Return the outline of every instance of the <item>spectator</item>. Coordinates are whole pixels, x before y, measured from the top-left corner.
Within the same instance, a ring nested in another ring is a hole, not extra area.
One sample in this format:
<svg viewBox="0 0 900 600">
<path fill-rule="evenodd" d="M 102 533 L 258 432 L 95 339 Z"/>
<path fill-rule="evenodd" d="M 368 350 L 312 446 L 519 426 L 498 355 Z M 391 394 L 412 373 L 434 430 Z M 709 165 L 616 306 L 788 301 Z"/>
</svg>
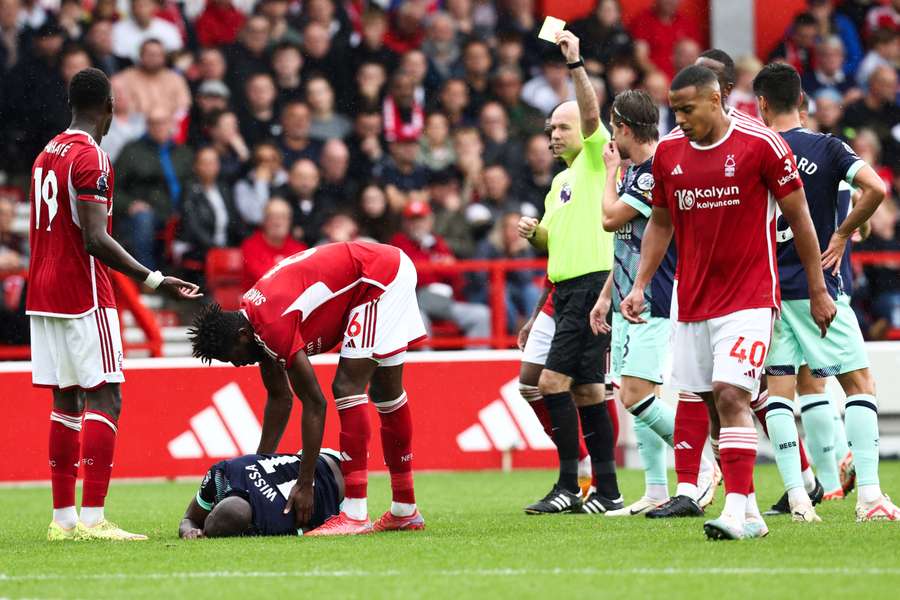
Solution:
<svg viewBox="0 0 900 600">
<path fill-rule="evenodd" d="M 350 210 L 359 192 L 357 180 L 349 173 L 350 157 L 349 149 L 341 139 L 334 138 L 327 141 L 323 147 L 321 161 L 321 173 L 320 194 L 324 202 L 331 206 L 345 210 Z"/>
<path fill-rule="evenodd" d="M 480 199 L 468 205 L 465 211 L 465 215 L 476 241 L 480 244 L 505 213 L 513 212 L 526 216 L 537 218 L 539 213 L 536 206 L 523 202 L 516 197 L 511 196 L 512 181 L 510 175 L 502 165 L 494 164 L 486 166 L 482 174 Z"/>
<path fill-rule="evenodd" d="M 330 139 L 343 139 L 349 134 L 352 128 L 351 122 L 344 116 L 335 112 L 335 99 L 333 90 L 327 78 L 320 76 L 314 76 L 306 81 L 306 95 L 311 113 L 311 122 L 308 135 L 314 140 L 323 141 Z"/>
<path fill-rule="evenodd" d="M 863 269 L 868 296 L 871 300 L 870 309 L 873 319 L 867 330 L 869 339 L 882 339 L 888 328 L 900 328 L 900 270 L 895 262 L 886 264 L 866 265 Z M 871 235 L 856 247 L 861 251 L 900 251 L 900 241 L 896 238 L 897 215 L 897 205 L 889 200 L 881 203 L 869 221 L 871 226 Z"/>
<path fill-rule="evenodd" d="M 308 159 L 316 162 L 320 159 L 322 144 L 318 141 L 310 138 L 310 109 L 304 102 L 294 101 L 285 106 L 282 110 L 281 119 L 281 126 L 282 132 L 278 142 L 283 155 L 285 168 L 289 170 L 296 161 L 302 159 Z"/>
<path fill-rule="evenodd" d="M 863 48 L 857 28 L 850 18 L 835 11 L 834 6 L 834 0 L 808 0 L 809 12 L 817 22 L 818 28 L 818 39 L 823 40 L 836 35 L 841 42 L 842 56 L 845 60 L 843 65 L 844 73 L 850 80 L 858 67 L 863 55 Z M 816 62 L 820 61 L 820 56 L 816 53 Z"/>
<path fill-rule="evenodd" d="M 617 61 L 609 65 L 606 74 L 606 80 L 609 87 L 609 96 L 614 97 L 618 94 L 634 87 L 638 79 L 638 73 L 633 65 L 627 61 Z M 675 47 L 677 48 L 686 42 L 696 44 L 691 40 L 683 40 Z"/>
<path fill-rule="evenodd" d="M 487 338 L 490 334 L 490 310 L 487 306 L 457 301 L 454 296 L 462 291 L 462 278 L 457 275 L 449 275 L 420 271 L 418 277 L 417 298 L 423 318 L 430 335 L 432 320 L 450 321 L 460 328 L 465 336 L 471 338 Z M 403 211 L 402 230 L 391 239 L 391 244 L 400 248 L 417 264 L 427 263 L 452 264 L 456 259 L 444 240 L 433 232 L 434 218 L 427 202 L 414 200 Z"/>
<path fill-rule="evenodd" d="M 386 97 L 383 104 L 384 126 L 385 140 L 392 142 L 400 138 L 418 138 L 422 133 L 424 126 L 424 107 L 415 97 L 415 84 L 411 75 L 403 71 L 398 71 L 391 79 L 390 93 Z"/>
<path fill-rule="evenodd" d="M 439 87 L 440 83 L 440 79 L 429 71 L 428 60 L 426 55 L 420 50 L 414 50 L 403 55 L 399 65 L 398 70 L 407 74 L 412 80 L 415 101 L 419 104 L 424 105 L 427 96 L 431 96 Z"/>
<path fill-rule="evenodd" d="M 128 95 L 134 110 L 145 115 L 156 109 L 170 113 L 178 121 L 187 115 L 192 101 L 190 91 L 185 80 L 180 74 L 166 66 L 166 58 L 164 46 L 157 40 L 149 39 L 140 46 L 140 55 L 138 64 L 117 74 L 112 81 L 123 93 Z"/>
<path fill-rule="evenodd" d="M 0 277 L 11 272 L 27 269 L 28 264 L 29 246 L 27 238 L 14 232 L 13 227 L 16 210 L 16 203 L 10 197 L 0 196 Z"/>
<path fill-rule="evenodd" d="M 285 44 L 299 45 L 302 41 L 302 35 L 288 22 L 288 15 L 290 8 L 290 3 L 286 0 L 262 0 L 258 5 L 259 14 L 268 20 L 269 26 L 269 39 L 272 44 Z"/>
<path fill-rule="evenodd" d="M 489 47 L 485 42 L 477 39 L 472 39 L 465 44 L 462 54 L 462 67 L 460 75 L 466 83 L 469 94 L 469 108 L 472 113 L 477 113 L 488 99 L 489 95 L 489 80 L 493 61 Z"/>
<path fill-rule="evenodd" d="M 349 27 L 342 19 L 338 18 L 337 10 L 334 0 L 306 0 L 303 4 L 303 13 L 305 18 L 312 22 L 318 23 L 325 27 L 329 33 L 333 41 L 342 47 L 346 47 L 349 43 L 350 37 Z"/>
<path fill-rule="evenodd" d="M 511 136 L 521 141 L 530 136 L 543 131 L 546 120 L 544 114 L 521 99 L 522 87 L 522 78 L 521 71 L 517 68 L 506 66 L 500 66 L 494 74 L 492 88 L 494 97 L 503 105 L 509 119 Z"/>
<path fill-rule="evenodd" d="M 526 168 L 523 176 L 516 179 L 514 197 L 523 203 L 533 206 L 541 213 L 543 213 L 544 204 L 552 182 L 555 172 L 554 168 L 556 164 L 549 146 L 549 140 L 545 134 L 535 134 L 528 139 L 526 147 Z"/>
<path fill-rule="evenodd" d="M 431 171 L 438 171 L 450 166 L 455 162 L 456 158 L 450 138 L 449 121 L 443 113 L 437 112 L 430 112 L 426 118 L 425 123 L 424 134 L 420 140 L 418 162 Z"/>
<path fill-rule="evenodd" d="M 245 15 L 235 7 L 232 0 L 207 0 L 205 8 L 196 20 L 194 26 L 199 44 L 204 47 L 227 45 L 234 43 L 245 20 Z"/>
<path fill-rule="evenodd" d="M 833 88 L 843 96 L 855 88 L 853 79 L 845 74 L 844 55 L 844 47 L 839 36 L 829 36 L 818 43 L 816 51 L 816 65 L 814 69 L 802 75 L 802 88 L 809 96 L 815 96 L 822 88 Z"/>
<path fill-rule="evenodd" d="M 0 197 L 0 344 L 27 344 L 29 339 L 29 321 L 24 311 L 25 301 L 25 276 L 21 271 L 27 270 L 29 245 L 26 237 L 14 233 L 12 229 L 15 213 L 15 204 L 10 198 Z"/>
<path fill-rule="evenodd" d="M 309 246 L 313 246 L 318 242 L 321 226 L 332 211 L 322 200 L 319 191 L 320 175 L 315 163 L 308 159 L 298 159 L 290 169 L 287 184 L 278 190 L 276 194 L 284 198 L 291 204 L 293 211 L 293 221 L 292 234 L 295 239 L 305 242 Z"/>
<path fill-rule="evenodd" d="M 517 222 L 522 215 L 514 212 L 506 213 L 495 223 L 486 239 L 479 243 L 474 258 L 488 260 L 504 259 L 509 260 L 533 259 L 536 255 L 529 243 L 517 234 Z M 505 279 L 505 305 L 507 316 L 507 333 L 516 333 L 533 312 L 542 291 L 534 282 L 539 273 L 533 270 L 508 270 Z M 472 303 L 487 304 L 489 287 L 487 275 L 481 272 L 471 274 L 467 288 L 467 300 Z"/>
<path fill-rule="evenodd" d="M 248 145 L 252 146 L 277 137 L 283 132 L 282 123 L 277 119 L 276 110 L 277 91 L 271 75 L 267 73 L 256 73 L 249 78 L 244 88 L 244 99 L 240 122 L 241 133 Z"/>
<path fill-rule="evenodd" d="M 187 186 L 181 208 L 181 217 L 177 239 L 183 246 L 182 264 L 186 275 L 193 281 L 203 280 L 203 268 L 209 249 L 239 245 L 244 236 L 244 227 L 235 207 L 229 186 L 219 178 L 220 172 L 220 163 L 219 156 L 214 148 L 208 147 L 199 150 L 195 156 L 193 168 L 193 178 Z"/>
<path fill-rule="evenodd" d="M 187 143 L 194 148 L 209 142 L 209 129 L 211 117 L 217 113 L 227 110 L 229 104 L 230 92 L 225 84 L 219 80 L 206 80 L 201 83 L 196 92 L 195 99 L 189 114 L 187 132 Z"/>
<path fill-rule="evenodd" d="M 752 82 L 756 75 L 762 68 L 760 61 L 753 56 L 744 56 L 735 61 L 735 70 L 736 80 L 735 85 L 726 100 L 726 104 L 754 117 L 760 118 L 757 99 L 752 89 Z"/>
<path fill-rule="evenodd" d="M 457 37 L 457 24 L 447 12 L 438 11 L 430 15 L 427 21 L 426 38 L 423 43 L 422 50 L 428 57 L 431 65 L 442 80 L 450 77 L 454 67 L 460 59 L 460 47 Z"/>
<path fill-rule="evenodd" d="M 674 112 L 669 109 L 668 99 L 669 81 L 661 71 L 652 71 L 645 76 L 643 83 L 643 87 L 655 104 L 659 112 L 659 116 L 658 129 L 660 137 L 665 135 L 675 127 L 675 121 Z M 755 104 L 755 96 L 753 100 Z"/>
<path fill-rule="evenodd" d="M 346 212 L 336 212 L 327 217 L 321 228 L 321 233 L 317 245 L 322 245 L 332 243 L 350 242 L 359 238 L 359 227 L 354 217 L 350 214 Z"/>
<path fill-rule="evenodd" d="M 301 71 L 303 66 L 303 58 L 298 46 L 288 43 L 281 43 L 273 48 L 272 64 L 277 90 L 277 104 L 281 107 L 291 101 L 303 99 Z"/>
<path fill-rule="evenodd" d="M 898 76 L 894 68 L 881 66 L 875 69 L 869 79 L 868 91 L 863 98 L 845 108 L 843 122 L 844 132 L 851 139 L 853 131 L 865 127 L 873 129 L 877 135 L 883 148 L 885 164 L 895 166 L 900 164 L 900 137 L 895 133 L 900 122 L 900 108 L 896 101 Z"/>
<path fill-rule="evenodd" d="M 386 71 L 392 71 L 397 62 L 397 56 L 384 43 L 388 27 L 388 19 L 384 12 L 375 8 L 370 8 L 362 15 L 361 23 L 362 28 L 359 45 L 354 48 L 352 52 L 354 70 L 358 69 L 360 65 L 366 62 L 374 62 L 382 65 Z"/>
<path fill-rule="evenodd" d="M 250 289 L 266 272 L 283 259 L 296 253 L 305 250 L 307 246 L 293 239 L 290 235 L 292 224 L 292 209 L 289 203 L 280 197 L 273 197 L 265 206 L 261 227 L 245 240 L 241 245 L 244 266 L 243 289 Z"/>
<path fill-rule="evenodd" d="M 479 183 L 480 184 L 484 163 L 483 158 L 484 144 L 477 130 L 470 127 L 464 127 L 453 131 L 454 150 L 457 156 L 457 167 L 462 176 L 461 198 L 464 206 L 475 200 Z"/>
<path fill-rule="evenodd" d="M 797 15 L 793 20 L 790 28 L 784 39 L 769 55 L 768 62 L 779 60 L 786 62 L 795 68 L 802 76 L 813 69 L 816 37 L 818 30 L 818 22 L 810 13 L 805 12 Z"/>
<path fill-rule="evenodd" d="M 471 229 L 463 213 L 463 207 L 460 192 L 460 184 L 458 175 L 453 167 L 430 174 L 428 192 L 432 203 L 434 214 L 434 233 L 443 239 L 457 258 L 465 259 L 473 257 L 475 246 Z"/>
<path fill-rule="evenodd" d="M 900 62 L 900 31 L 884 29 L 875 31 L 871 37 L 871 49 L 862 61 L 856 74 L 856 80 L 860 86 L 867 87 L 869 77 L 878 66 L 885 66 L 897 69 Z"/>
<path fill-rule="evenodd" d="M 468 88 L 465 82 L 460 79 L 452 78 L 445 81 L 439 95 L 439 106 L 441 111 L 447 116 L 452 129 L 457 127 L 470 125 L 472 121 L 469 111 L 469 95 Z"/>
<path fill-rule="evenodd" d="M 522 98 L 525 102 L 539 110 L 544 114 L 549 114 L 553 108 L 565 101 L 574 99 L 574 84 L 571 82 L 565 62 L 558 50 L 554 49 L 553 53 L 547 52 L 544 56 L 541 68 L 541 74 L 528 81 L 522 89 Z"/>
<path fill-rule="evenodd" d="M 418 137 L 402 137 L 389 144 L 389 152 L 375 168 L 374 174 L 381 185 L 385 188 L 390 205 L 393 210 L 400 210 L 414 197 L 418 197 L 425 188 L 427 183 L 427 171 L 417 163 L 418 147 Z"/>
<path fill-rule="evenodd" d="M 685 38 L 676 42 L 673 52 L 672 63 L 676 73 L 682 69 L 695 63 L 701 53 L 701 47 L 693 38 Z"/>
<path fill-rule="evenodd" d="M 113 45 L 113 51 L 117 56 L 138 62 L 145 43 L 149 40 L 155 40 L 163 46 L 166 52 L 171 52 L 182 49 L 183 41 L 177 27 L 171 23 L 154 15 L 159 7 L 157 0 L 131 0 L 131 7 L 130 16 L 116 22 L 112 29 Z"/>
<path fill-rule="evenodd" d="M 482 109 L 479 120 L 480 133 L 482 133 L 485 147 L 483 155 L 484 162 L 501 164 L 511 176 L 518 178 L 524 169 L 524 159 L 520 142 L 511 138 L 509 124 L 509 120 L 503 107 L 500 103 L 492 101 L 485 104 Z"/>
<path fill-rule="evenodd" d="M 199 52 L 196 68 L 197 76 L 196 80 L 201 86 L 203 81 L 225 81 L 227 77 L 227 65 L 225 56 L 222 50 L 218 48 L 203 48 Z"/>
<path fill-rule="evenodd" d="M 346 59 L 341 50 L 333 45 L 327 29 L 319 23 L 309 22 L 304 28 L 302 50 L 304 61 L 302 77 L 308 79 L 315 74 L 326 76 L 334 89 L 335 95 L 342 100 L 352 96 L 352 73 L 347 69 L 334 67 L 345 63 Z"/>
<path fill-rule="evenodd" d="M 128 59 L 117 56 L 114 52 L 113 39 L 113 22 L 106 20 L 95 20 L 88 27 L 84 40 L 92 62 L 93 66 L 102 70 L 110 77 L 128 67 L 131 63 Z"/>
<path fill-rule="evenodd" d="M 823 88 L 814 96 L 815 108 L 815 119 L 817 126 L 817 130 L 822 133 L 826 133 L 842 137 L 842 132 L 840 123 L 843 117 L 843 101 L 841 96 L 834 88 Z"/>
<path fill-rule="evenodd" d="M 496 59 L 494 71 L 502 67 L 506 67 L 513 68 L 517 70 L 526 69 L 531 70 L 530 60 L 528 61 L 525 53 L 525 49 L 521 35 L 514 32 L 505 32 L 496 36 Z"/>
<path fill-rule="evenodd" d="M 19 14 L 20 6 L 18 0 L 0 0 L 0 74 L 5 75 L 19 60 L 23 34 L 25 28 L 24 23 L 19 21 Z"/>
<path fill-rule="evenodd" d="M 107 153 L 111 162 L 115 163 L 125 145 L 142 137 L 146 132 L 146 116 L 134 110 L 128 94 L 121 93 L 113 85 L 114 103 L 113 107 L 114 111 L 109 129 L 102 139 L 101 146 Z"/>
<path fill-rule="evenodd" d="M 690 38 L 699 45 L 701 42 L 697 17 L 679 11 L 680 0 L 656 0 L 653 6 L 638 14 L 630 23 L 628 29 L 634 39 L 641 42 L 647 47 L 649 60 L 670 79 L 674 76 L 677 70 L 673 61 L 676 45 L 681 39 Z M 692 60 L 686 64 L 693 64 Z"/>
<path fill-rule="evenodd" d="M 211 116 L 209 132 L 210 144 L 215 151 L 219 160 L 216 176 L 227 185 L 229 192 L 234 184 L 245 172 L 246 166 L 250 159 L 250 150 L 241 135 L 239 130 L 237 116 L 232 111 L 221 111 Z"/>
<path fill-rule="evenodd" d="M 380 163 L 384 155 L 384 150 L 381 138 L 381 113 L 376 109 L 370 109 L 358 113 L 355 118 L 353 132 L 348 140 L 348 145 L 351 151 L 351 172 L 363 176 L 372 176 L 376 165 Z"/>
<path fill-rule="evenodd" d="M 265 208 L 269 200 L 272 190 L 284 186 L 287 182 L 288 176 L 282 166 L 282 155 L 275 144 L 265 142 L 253 147 L 253 166 L 246 176 L 235 184 L 234 194 L 236 207 L 243 221 L 249 225 L 254 226 L 258 225 L 262 222 Z"/>
<path fill-rule="evenodd" d="M 354 96 L 350 102 L 346 103 L 345 110 L 348 114 L 356 114 L 364 110 L 368 107 L 381 107 L 383 102 L 383 92 L 387 77 L 384 66 L 376 62 L 363 62 L 358 68 L 356 74 L 356 88 Z"/>
<path fill-rule="evenodd" d="M 366 237 L 378 242 L 387 243 L 399 228 L 399 221 L 398 214 L 390 210 L 384 190 L 375 183 L 369 183 L 363 187 L 359 197 L 360 231 L 361 237 Z"/>
<path fill-rule="evenodd" d="M 150 112 L 147 119 L 147 135 L 126 145 L 123 149 L 115 166 L 116 180 L 116 200 L 113 204 L 114 215 L 113 222 L 117 232 L 117 239 L 125 240 L 138 262 L 154 270 L 159 265 L 159 257 L 156 251 L 156 239 L 163 226 L 177 209 L 181 198 L 182 184 L 191 174 L 193 158 L 190 150 L 173 142 L 174 125 L 172 115 L 160 107 Z"/>
<path fill-rule="evenodd" d="M 852 148 L 862 160 L 871 166 L 885 181 L 888 186 L 893 176 L 892 169 L 882 162 L 882 146 L 876 133 L 872 129 L 864 128 L 857 131 L 851 143 Z"/>
<path fill-rule="evenodd" d="M 271 29 L 269 21 L 261 15 L 254 15 L 246 20 L 240 33 L 237 42 L 227 47 L 225 53 L 228 70 L 226 81 L 230 89 L 234 92 L 243 89 L 245 82 L 253 75 L 257 73 L 267 73 L 270 69 L 270 59 L 267 51 Z"/>
<path fill-rule="evenodd" d="M 393 12 L 389 27 L 384 39 L 384 45 L 392 51 L 400 55 L 420 47 L 424 38 L 424 20 L 427 10 L 427 4 L 425 0 L 408 0 L 399 4 Z"/>
<path fill-rule="evenodd" d="M 634 41 L 621 23 L 621 10 L 618 0 L 598 0 L 593 12 L 587 16 L 573 23 L 570 28 L 583 43 L 581 50 L 587 70 L 592 74 L 602 74 L 605 70 L 605 65 L 617 60 L 625 60 L 631 58 L 634 54 Z"/>
</svg>

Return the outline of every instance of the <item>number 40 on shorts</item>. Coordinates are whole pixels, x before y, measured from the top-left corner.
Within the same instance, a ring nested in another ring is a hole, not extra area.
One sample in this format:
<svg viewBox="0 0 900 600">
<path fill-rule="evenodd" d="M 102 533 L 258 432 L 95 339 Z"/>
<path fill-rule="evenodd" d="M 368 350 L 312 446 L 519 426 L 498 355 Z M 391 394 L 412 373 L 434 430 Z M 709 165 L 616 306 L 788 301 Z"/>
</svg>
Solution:
<svg viewBox="0 0 900 600">
<path fill-rule="evenodd" d="M 729 355 L 738 359 L 739 363 L 749 359 L 750 364 L 755 367 L 761 367 L 766 355 L 766 344 L 761 341 L 750 342 L 740 335 L 731 350 Z"/>
</svg>

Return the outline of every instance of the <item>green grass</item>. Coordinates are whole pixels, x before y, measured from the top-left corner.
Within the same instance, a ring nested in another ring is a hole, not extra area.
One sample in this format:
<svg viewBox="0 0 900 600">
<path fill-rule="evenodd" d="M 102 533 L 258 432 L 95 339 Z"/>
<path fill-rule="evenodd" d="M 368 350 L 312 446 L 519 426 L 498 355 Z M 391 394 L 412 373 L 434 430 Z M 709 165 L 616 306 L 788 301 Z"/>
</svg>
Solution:
<svg viewBox="0 0 900 600">
<path fill-rule="evenodd" d="M 260 538 L 178 541 L 177 524 L 196 486 L 188 483 L 112 485 L 107 513 L 124 528 L 149 534 L 152 541 L 140 543 L 49 543 L 44 540 L 49 511 L 49 490 L 42 488 L 0 490 L 0 597 L 155 598 L 327 598 L 549 598 L 602 597 L 711 599 L 719 597 L 814 598 L 849 594 L 853 597 L 896 598 L 900 579 L 900 523 L 854 523 L 853 498 L 819 507 L 824 524 L 795 524 L 784 518 L 769 518 L 769 538 L 743 542 L 708 542 L 702 533 L 702 518 L 661 522 L 638 518 L 618 520 L 586 515 L 527 517 L 520 508 L 546 491 L 552 474 L 541 470 L 510 473 L 421 474 L 417 478 L 418 498 L 429 527 L 424 533 L 397 533 L 338 539 Z M 765 465 L 757 470 L 757 487 L 766 506 L 776 499 L 780 487 L 775 467 Z M 372 476 L 370 506 L 374 517 L 388 505 L 388 482 L 384 476 Z M 624 470 L 619 478 L 627 498 L 633 499 L 642 489 L 642 474 Z M 900 490 L 900 463 L 883 463 L 881 479 L 886 490 Z M 709 512 L 718 515 L 721 497 Z"/>
</svg>

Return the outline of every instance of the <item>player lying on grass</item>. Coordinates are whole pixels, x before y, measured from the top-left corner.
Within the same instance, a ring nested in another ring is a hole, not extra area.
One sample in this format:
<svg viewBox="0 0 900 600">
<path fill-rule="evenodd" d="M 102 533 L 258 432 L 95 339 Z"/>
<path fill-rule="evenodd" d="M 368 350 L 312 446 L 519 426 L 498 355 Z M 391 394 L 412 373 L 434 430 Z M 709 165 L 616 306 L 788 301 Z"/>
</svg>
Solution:
<svg viewBox="0 0 900 600">
<path fill-rule="evenodd" d="M 179 527 L 179 537 L 185 539 L 208 537 L 227 537 L 249 535 L 275 536 L 280 535 L 300 535 L 321 525 L 329 518 L 339 513 L 339 506 L 344 496 L 344 479 L 341 471 L 338 453 L 324 448 L 316 459 L 314 485 L 315 507 L 311 517 L 303 528 L 297 529 L 294 511 L 285 512 L 289 494 L 300 472 L 301 456 L 291 454 L 251 454 L 216 463 L 209 470 L 203 479 L 199 490 L 189 505 Z"/>
<path fill-rule="evenodd" d="M 308 357 L 340 346 L 340 360 L 331 386 L 341 424 L 340 449 L 347 496 L 341 511 L 314 535 L 345 535 L 379 530 L 424 529 L 424 521 L 415 504 L 412 469 L 412 419 L 402 378 L 406 347 L 426 337 L 415 294 L 417 275 L 411 260 L 398 248 L 376 243 L 352 242 L 322 245 L 288 257 L 274 266 L 243 296 L 240 311 L 226 312 L 213 303 L 198 316 L 190 333 L 194 356 L 209 362 L 214 359 L 240 366 L 258 363 L 268 395 L 258 453 L 274 453 L 288 421 L 295 393 L 302 401 L 302 444 L 307 458 L 287 505 L 295 511 L 298 526 L 308 525 L 314 510 L 313 476 L 324 430 L 326 401 Z M 392 506 L 373 526 L 367 508 L 367 461 L 370 426 L 366 406 L 371 396 L 381 419 L 381 438 L 386 464 L 391 474 Z"/>
</svg>

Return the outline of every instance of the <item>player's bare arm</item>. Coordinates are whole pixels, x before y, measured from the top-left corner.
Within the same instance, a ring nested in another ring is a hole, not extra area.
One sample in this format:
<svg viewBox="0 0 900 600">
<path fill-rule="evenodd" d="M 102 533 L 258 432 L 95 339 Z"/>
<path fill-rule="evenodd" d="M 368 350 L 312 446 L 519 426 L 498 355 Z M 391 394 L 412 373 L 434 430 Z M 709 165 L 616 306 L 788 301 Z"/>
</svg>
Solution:
<svg viewBox="0 0 900 600">
<path fill-rule="evenodd" d="M 836 307 L 827 290 L 821 265 L 822 261 L 816 234 L 802 187 L 794 191 L 778 201 L 779 207 L 786 218 L 794 234 L 794 242 L 806 274 L 810 298 L 810 311 L 824 338 L 827 333 L 828 327 L 836 315 Z"/>
<path fill-rule="evenodd" d="M 590 327 L 595 335 L 606 334 L 611 333 L 611 327 L 607 320 L 608 313 L 611 306 L 613 274 L 611 271 L 605 282 L 600 294 L 594 306 L 591 311 L 589 318 Z"/>
<path fill-rule="evenodd" d="M 532 217 L 522 216 L 517 225 L 517 229 L 519 236 L 529 241 L 532 246 L 537 249 L 543 251 L 547 251 L 548 235 L 548 230 L 540 225 L 538 220 Z"/>
<path fill-rule="evenodd" d="M 670 243 L 674 232 L 671 216 L 668 209 L 660 206 L 654 206 L 649 221 L 647 225 L 641 247 L 641 256 L 637 275 L 631 291 L 621 304 L 622 315 L 631 323 L 641 324 L 646 322 L 640 316 L 644 311 L 644 291 L 646 286 L 659 267 Z"/>
<path fill-rule="evenodd" d="M 179 526 L 179 537 L 183 539 L 196 539 L 205 537 L 203 530 L 206 518 L 211 513 L 198 504 L 195 497 L 193 498 L 187 508 L 183 518 Z"/>
<path fill-rule="evenodd" d="M 86 252 L 111 268 L 122 273 L 139 282 L 143 283 L 151 272 L 132 257 L 107 231 L 108 217 L 107 208 L 104 204 L 89 202 L 77 202 L 77 210 Z M 202 296 L 197 285 L 167 275 L 159 285 L 158 289 L 172 298 L 181 299 L 195 299 Z"/>
<path fill-rule="evenodd" d="M 582 136 L 586 139 L 600 127 L 600 111 L 596 93 L 588 77 L 587 72 L 583 65 L 570 71 L 575 88 L 577 104 L 580 112 Z M 576 63 L 581 60 L 579 39 L 572 31 L 564 30 L 557 34 L 557 42 L 564 57 L 568 64 Z"/>
<path fill-rule="evenodd" d="M 839 272 L 847 242 L 856 230 L 864 226 L 886 196 L 885 183 L 870 166 L 866 165 L 859 170 L 854 177 L 853 183 L 860 191 L 859 197 L 854 199 L 853 208 L 832 236 L 828 246 L 822 255 L 822 269 L 831 269 L 835 275 Z"/>
<path fill-rule="evenodd" d="M 281 438 L 287 426 L 289 420 L 293 402 L 293 392 L 286 372 L 276 361 L 267 356 L 259 362 L 260 374 L 267 393 L 267 399 L 264 414 L 261 436 L 257 451 L 260 454 L 270 454 L 276 452 Z"/>
<path fill-rule="evenodd" d="M 541 294 L 533 309 L 532 313 L 527 321 L 520 330 L 517 337 L 517 347 L 523 351 L 526 344 L 535 320 L 546 302 L 552 288 L 547 280 L 542 289 Z"/>
<path fill-rule="evenodd" d="M 622 161 L 616 142 L 611 140 L 604 149 L 603 158 L 607 171 L 607 175 L 602 200 L 603 213 L 602 218 L 603 229 L 608 232 L 614 232 L 637 216 L 638 212 L 635 208 L 620 200 L 616 187 L 618 170 Z"/>
<path fill-rule="evenodd" d="M 292 489 L 285 508 L 285 515 L 294 508 L 298 527 L 307 524 L 312 516 L 314 505 L 313 487 L 316 463 L 320 452 L 324 430 L 326 410 L 326 401 L 309 360 L 303 351 L 297 353 L 287 372 L 293 391 L 300 399 L 303 407 L 301 423 L 301 431 L 303 454 L 299 478 Z"/>
</svg>

